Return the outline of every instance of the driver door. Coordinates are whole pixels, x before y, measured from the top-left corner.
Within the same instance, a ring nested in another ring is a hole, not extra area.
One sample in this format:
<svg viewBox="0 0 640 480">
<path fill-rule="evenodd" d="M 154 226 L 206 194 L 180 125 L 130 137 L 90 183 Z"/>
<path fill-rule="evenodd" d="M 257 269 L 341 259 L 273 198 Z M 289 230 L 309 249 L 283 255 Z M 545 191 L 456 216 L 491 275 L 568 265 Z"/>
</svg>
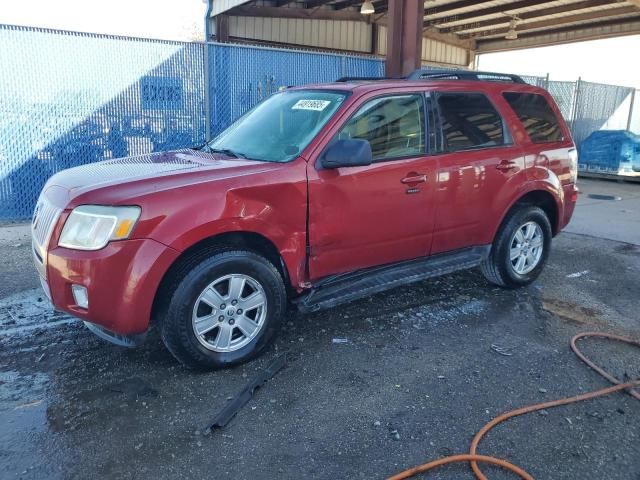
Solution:
<svg viewBox="0 0 640 480">
<path fill-rule="evenodd" d="M 309 276 L 312 281 L 330 275 L 426 256 L 430 252 L 434 219 L 433 202 L 437 161 L 427 155 L 426 138 L 425 99 L 422 93 L 398 93 L 364 100 L 339 131 L 336 138 L 356 138 L 368 140 L 372 148 L 373 164 L 366 166 L 322 169 L 318 160 L 315 168 L 309 164 Z"/>
</svg>

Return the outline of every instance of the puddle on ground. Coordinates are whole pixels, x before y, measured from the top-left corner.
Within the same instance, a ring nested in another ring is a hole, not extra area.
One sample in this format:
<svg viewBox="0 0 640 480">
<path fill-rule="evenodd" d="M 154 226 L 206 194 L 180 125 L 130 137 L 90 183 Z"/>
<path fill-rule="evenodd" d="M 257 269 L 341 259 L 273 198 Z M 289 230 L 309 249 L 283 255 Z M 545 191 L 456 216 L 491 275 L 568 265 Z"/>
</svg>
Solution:
<svg viewBox="0 0 640 480">
<path fill-rule="evenodd" d="M 26 374 L 15 371 L 0 372 L 0 458 L 12 458 L 12 461 L 0 466 L 0 478 L 60 478 L 59 473 L 48 464 L 48 457 L 40 451 L 38 438 L 49 432 L 50 423 L 48 419 L 47 411 L 48 403 L 46 393 L 49 383 L 49 376 L 43 373 L 36 373 Z"/>
<path fill-rule="evenodd" d="M 543 310 L 551 313 L 561 318 L 576 324 L 583 324 L 606 323 L 601 317 L 603 313 L 595 309 L 576 305 L 566 301 L 548 298 L 543 300 L 542 305 Z"/>
<path fill-rule="evenodd" d="M 618 245 L 614 247 L 614 251 L 624 254 L 636 256 L 640 256 L 640 246 L 639 246 L 632 244 L 627 243 L 619 245 Z"/>
<path fill-rule="evenodd" d="M 32 289 L 0 300 L 0 337 L 13 336 L 23 336 L 32 334 L 34 330 L 54 328 L 63 325 L 77 322 L 78 320 L 64 313 L 55 311 L 52 305 L 40 289 Z"/>
</svg>

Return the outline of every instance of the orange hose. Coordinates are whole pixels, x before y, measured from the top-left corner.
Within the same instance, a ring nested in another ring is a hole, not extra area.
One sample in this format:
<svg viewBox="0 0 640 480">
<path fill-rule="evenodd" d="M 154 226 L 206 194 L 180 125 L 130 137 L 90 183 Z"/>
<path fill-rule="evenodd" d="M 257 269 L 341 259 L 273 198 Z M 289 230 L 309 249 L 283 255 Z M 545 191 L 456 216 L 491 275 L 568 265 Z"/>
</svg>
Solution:
<svg viewBox="0 0 640 480">
<path fill-rule="evenodd" d="M 640 342 L 629 338 L 611 334 L 595 332 L 584 332 L 572 337 L 570 344 L 571 348 L 581 361 L 615 385 L 613 386 L 574 396 L 528 406 L 506 412 L 496 417 L 481 428 L 472 440 L 469 454 L 450 455 L 403 471 L 388 478 L 388 480 L 399 480 L 409 478 L 447 464 L 463 462 L 468 462 L 478 480 L 488 480 L 478 466 L 478 462 L 487 463 L 499 466 L 517 475 L 523 480 L 533 480 L 533 476 L 519 467 L 499 458 L 477 454 L 477 448 L 481 440 L 492 428 L 508 419 L 536 411 L 587 400 L 607 395 L 626 389 L 630 395 L 640 400 L 640 393 L 631 389 L 640 386 L 640 379 L 623 383 L 587 358 L 577 347 L 577 341 L 583 338 L 590 337 L 605 338 L 626 343 L 640 348 Z"/>
</svg>

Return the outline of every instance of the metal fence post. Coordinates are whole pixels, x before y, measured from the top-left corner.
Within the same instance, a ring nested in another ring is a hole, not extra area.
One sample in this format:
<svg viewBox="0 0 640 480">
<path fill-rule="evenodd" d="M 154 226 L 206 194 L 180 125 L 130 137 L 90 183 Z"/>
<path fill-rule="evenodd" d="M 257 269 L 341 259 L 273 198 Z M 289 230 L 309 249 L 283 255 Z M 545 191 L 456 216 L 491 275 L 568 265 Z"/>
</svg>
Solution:
<svg viewBox="0 0 640 480">
<path fill-rule="evenodd" d="M 209 142 L 211 138 L 211 116 L 210 93 L 210 78 L 209 45 L 206 41 L 203 46 L 204 52 L 204 83 L 205 121 L 205 142 Z"/>
<path fill-rule="evenodd" d="M 634 88 L 631 93 L 629 112 L 627 123 L 627 130 L 631 131 L 632 119 L 633 119 L 634 107 L 635 97 L 636 91 Z"/>
<path fill-rule="evenodd" d="M 211 138 L 211 116 L 210 93 L 210 78 L 209 43 L 211 32 L 211 18 L 210 18 L 213 6 L 213 0 L 208 0 L 207 8 L 205 16 L 205 23 L 204 27 L 205 33 L 205 39 L 203 47 L 204 53 L 203 65 L 204 69 L 204 80 L 205 124 L 205 142 L 209 142 Z"/>
<path fill-rule="evenodd" d="M 578 78 L 575 84 L 574 90 L 574 94 L 572 103 L 571 128 L 572 134 L 575 138 L 575 124 L 578 117 L 579 104 L 580 98 L 581 82 L 581 77 Z"/>
<path fill-rule="evenodd" d="M 549 73 L 547 73 L 544 80 L 545 84 L 544 88 L 548 91 L 549 89 Z"/>
</svg>

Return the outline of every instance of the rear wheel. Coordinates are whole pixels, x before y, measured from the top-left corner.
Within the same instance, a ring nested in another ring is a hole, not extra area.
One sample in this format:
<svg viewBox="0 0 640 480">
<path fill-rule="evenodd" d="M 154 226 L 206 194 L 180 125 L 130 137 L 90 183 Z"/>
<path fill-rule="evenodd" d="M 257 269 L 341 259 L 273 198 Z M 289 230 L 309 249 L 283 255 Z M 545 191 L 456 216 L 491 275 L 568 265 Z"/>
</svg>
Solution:
<svg viewBox="0 0 640 480">
<path fill-rule="evenodd" d="M 504 222 L 494 240 L 490 254 L 481 264 L 481 271 L 490 282 L 501 287 L 514 288 L 526 285 L 534 281 L 542 271 L 550 250 L 552 235 L 551 225 L 544 211 L 538 207 L 532 206 L 522 206 L 513 212 Z"/>
<path fill-rule="evenodd" d="M 215 254 L 196 265 L 180 279 L 176 279 L 177 286 L 162 317 L 161 332 L 164 343 L 174 356 L 188 367 L 211 369 L 234 365 L 250 360 L 266 348 L 274 337 L 286 310 L 286 293 L 282 278 L 278 271 L 269 261 L 254 253 L 246 251 L 228 251 Z"/>
</svg>

